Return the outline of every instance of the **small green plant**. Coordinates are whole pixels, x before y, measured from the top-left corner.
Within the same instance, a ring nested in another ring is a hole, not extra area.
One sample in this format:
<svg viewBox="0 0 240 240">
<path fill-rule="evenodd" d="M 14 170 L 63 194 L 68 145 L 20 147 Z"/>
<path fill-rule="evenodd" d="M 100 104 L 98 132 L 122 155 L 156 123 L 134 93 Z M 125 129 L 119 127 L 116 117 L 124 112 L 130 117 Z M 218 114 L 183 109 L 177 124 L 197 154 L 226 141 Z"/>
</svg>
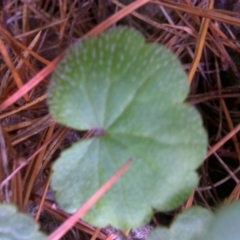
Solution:
<svg viewBox="0 0 240 240">
<path fill-rule="evenodd" d="M 42 240 L 46 239 L 46 236 L 42 233 L 38 231 L 38 226 L 31 217 L 26 214 L 21 213 L 17 212 L 16 206 L 15 206 L 11 204 L 0 204 L 0 239 L 3 240 L 17 240 L 21 239 L 26 240 Z"/>
<path fill-rule="evenodd" d="M 224 240 L 228 239 L 235 240 L 239 240 L 240 212 L 240 201 L 235 201 L 234 203 L 230 204 L 219 210 L 214 214 L 208 210 L 200 207 L 193 207 L 185 211 L 177 217 L 170 228 L 168 229 L 160 227 L 152 231 L 149 236 L 148 240 L 164 239 L 165 240 Z"/>
<path fill-rule="evenodd" d="M 84 203 L 126 160 L 132 159 L 132 163 L 128 171 L 118 181 L 97 203 L 85 216 L 85 220 L 96 226 L 105 226 L 110 224 L 118 228 L 127 229 L 134 228 L 147 222 L 152 215 L 152 209 L 163 211 L 173 209 L 183 203 L 198 183 L 198 178 L 195 171 L 201 163 L 206 152 L 207 140 L 200 116 L 194 108 L 184 102 L 189 90 L 187 82 L 187 77 L 180 63 L 174 55 L 162 46 L 151 43 L 146 44 L 143 37 L 138 31 L 128 28 L 115 28 L 95 38 L 87 39 L 72 47 L 58 66 L 52 77 L 48 92 L 48 100 L 51 113 L 60 123 L 78 130 L 91 130 L 93 137 L 76 143 L 64 151 L 54 164 L 51 185 L 56 192 L 56 199 L 60 206 L 67 211 L 72 213 Z M 159 227 L 150 233 L 148 240 L 164 239 L 169 240 L 223 240 L 228 239 L 239 240 L 240 212 L 240 200 L 214 213 L 200 207 L 193 207 L 178 215 L 170 228 Z M 38 227 L 30 217 L 16 211 L 15 206 L 8 204 L 0 204 L 0 239 L 12 240 L 25 239 L 46 239 L 45 235 L 38 231 Z"/>
<path fill-rule="evenodd" d="M 141 33 L 133 29 L 122 27 L 112 29 L 97 37 L 84 40 L 70 48 L 63 59 L 57 67 L 52 77 L 48 91 L 48 101 L 51 114 L 62 124 L 77 130 L 92 130 L 94 137 L 80 141 L 64 151 L 54 164 L 51 185 L 55 191 L 58 204 L 66 211 L 72 213 L 77 209 L 127 160 L 132 158 L 132 163 L 129 169 L 110 191 L 106 193 L 84 217 L 86 221 L 96 226 L 105 226 L 110 224 L 118 228 L 129 229 L 146 223 L 152 215 L 153 209 L 164 211 L 170 210 L 175 208 L 185 201 L 198 182 L 198 177 L 195 171 L 201 163 L 205 155 L 207 146 L 207 137 L 199 114 L 195 108 L 184 102 L 189 90 L 186 74 L 176 56 L 164 47 L 153 43 L 146 43 Z"/>
</svg>

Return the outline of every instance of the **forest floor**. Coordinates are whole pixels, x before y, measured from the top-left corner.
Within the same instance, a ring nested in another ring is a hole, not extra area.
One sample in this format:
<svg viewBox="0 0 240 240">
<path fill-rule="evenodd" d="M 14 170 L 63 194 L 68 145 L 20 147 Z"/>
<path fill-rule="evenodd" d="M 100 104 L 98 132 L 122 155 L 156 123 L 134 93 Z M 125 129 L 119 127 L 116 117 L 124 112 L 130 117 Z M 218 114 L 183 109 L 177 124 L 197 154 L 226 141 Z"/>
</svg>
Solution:
<svg viewBox="0 0 240 240">
<path fill-rule="evenodd" d="M 181 61 L 188 75 L 190 87 L 190 92 L 186 101 L 197 107 L 202 116 L 209 139 L 209 146 L 206 158 L 198 172 L 201 177 L 199 185 L 184 206 L 199 205 L 212 209 L 223 202 L 227 203 L 239 198 L 240 190 L 240 149 L 239 145 L 240 95 L 240 44 L 238 40 L 240 35 L 240 2 L 231 0 L 227 1 L 212 1 L 204 0 L 154 1 L 140 0 L 136 1 L 98 0 L 60 0 L 56 1 L 32 0 L 0 0 L 0 7 L 0 121 L 0 147 L 1 151 L 0 174 L 1 187 L 0 198 L 1 203 L 10 201 L 16 204 L 20 210 L 29 212 L 40 225 L 45 232 L 50 233 L 70 216 L 59 208 L 52 208 L 53 199 L 51 191 L 47 192 L 52 163 L 62 150 L 81 138 L 81 133 L 65 128 L 60 128 L 56 122 L 48 113 L 47 97 L 46 92 L 50 76 L 66 49 L 75 42 L 82 38 L 95 36 L 109 28 L 119 25 L 128 25 L 141 31 L 149 42 L 156 42 L 164 45 L 177 55 Z M 107 239 L 107 233 L 80 220 L 75 226 L 63 239 Z M 181 208 L 173 212 L 167 213 L 156 213 L 152 221 L 153 225 L 168 225 L 176 214 Z"/>
</svg>

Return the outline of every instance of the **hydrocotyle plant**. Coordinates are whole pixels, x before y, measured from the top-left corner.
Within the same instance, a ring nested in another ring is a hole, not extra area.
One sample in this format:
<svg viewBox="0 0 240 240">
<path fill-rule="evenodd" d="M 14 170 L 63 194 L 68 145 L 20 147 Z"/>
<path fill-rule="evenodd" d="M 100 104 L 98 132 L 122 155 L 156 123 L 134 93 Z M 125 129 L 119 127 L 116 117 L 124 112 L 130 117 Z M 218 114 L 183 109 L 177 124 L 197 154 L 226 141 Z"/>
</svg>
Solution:
<svg viewBox="0 0 240 240">
<path fill-rule="evenodd" d="M 240 201 L 236 201 L 221 208 L 214 214 L 210 211 L 201 207 L 193 207 L 185 211 L 176 217 L 170 228 L 160 227 L 152 231 L 147 239 L 150 240 L 162 239 L 167 240 L 227 240 L 225 239 L 238 240 L 239 238 L 240 212 Z"/>
<path fill-rule="evenodd" d="M 201 163 L 206 153 L 207 145 L 207 137 L 199 114 L 194 107 L 184 102 L 189 90 L 186 73 L 176 56 L 163 46 L 153 43 L 146 43 L 141 33 L 133 29 L 125 27 L 116 27 L 96 37 L 86 39 L 76 44 L 70 48 L 52 76 L 48 91 L 48 100 L 50 112 L 59 123 L 77 130 L 90 130 L 94 133 L 92 138 L 82 140 L 73 144 L 70 148 L 64 150 L 54 164 L 51 185 L 56 194 L 56 199 L 59 205 L 68 212 L 72 213 L 84 203 L 126 160 L 132 159 L 132 164 L 124 175 L 95 205 L 83 218 L 94 226 L 105 226 L 109 224 L 122 229 L 130 229 L 146 223 L 152 215 L 154 209 L 161 211 L 167 211 L 175 208 L 185 201 L 198 182 L 198 177 L 195 171 Z"/>
<path fill-rule="evenodd" d="M 42 240 L 46 239 L 46 236 L 38 230 L 39 227 L 29 215 L 22 213 L 18 212 L 16 206 L 12 204 L 0 204 L 0 239 L 5 240 L 17 240 L 21 239 L 28 240 Z"/>
</svg>

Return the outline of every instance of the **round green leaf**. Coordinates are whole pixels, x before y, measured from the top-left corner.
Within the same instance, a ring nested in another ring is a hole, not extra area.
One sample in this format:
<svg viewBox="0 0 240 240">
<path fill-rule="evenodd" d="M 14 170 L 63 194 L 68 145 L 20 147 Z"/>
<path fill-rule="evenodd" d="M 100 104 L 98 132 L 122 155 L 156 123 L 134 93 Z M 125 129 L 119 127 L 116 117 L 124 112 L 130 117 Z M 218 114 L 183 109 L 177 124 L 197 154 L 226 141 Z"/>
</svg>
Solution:
<svg viewBox="0 0 240 240">
<path fill-rule="evenodd" d="M 0 204 L 0 239 L 3 240 L 36 240 L 42 240 L 46 239 L 46 238 L 43 233 L 39 232 L 38 230 L 38 226 L 31 217 L 25 214 L 17 212 L 17 210 L 15 206 L 10 204 Z"/>
<path fill-rule="evenodd" d="M 215 214 L 215 216 L 214 221 L 213 221 L 208 225 L 206 231 L 205 229 L 205 234 L 200 237 L 199 236 L 199 240 L 224 240 L 228 239 L 235 240 L 239 240 L 240 238 L 239 230 L 240 222 L 240 201 L 236 201 L 231 204 L 224 207 Z"/>
<path fill-rule="evenodd" d="M 171 240 L 194 240 L 198 239 L 199 236 L 202 236 L 202 234 L 206 229 L 210 221 L 211 222 L 213 218 L 213 217 L 212 213 L 206 209 L 199 207 L 192 207 L 181 214 L 177 216 L 177 217 L 169 229 L 162 227 L 157 228 L 152 231 L 149 235 L 148 240 L 154 240 L 158 239 Z M 207 238 L 199 238 L 199 240 L 202 239 L 202 240 Z"/>
<path fill-rule="evenodd" d="M 168 50 L 164 47 L 153 43 L 146 44 L 142 35 L 136 30 L 122 27 L 111 30 L 95 38 L 89 38 L 72 47 L 57 67 L 52 77 L 48 93 L 48 100 L 51 114 L 61 123 L 72 128 L 83 130 L 94 129 L 97 137 L 75 143 L 72 147 L 64 151 L 54 165 L 51 183 L 53 188 L 56 192 L 57 201 L 66 211 L 73 212 L 82 204 L 128 159 L 132 159 L 132 164 L 126 173 L 100 201 L 86 214 L 85 219 L 94 225 L 103 226 L 110 224 L 119 228 L 132 228 L 147 222 L 152 214 L 152 208 L 164 211 L 172 209 L 180 205 L 197 185 L 198 179 L 195 171 L 202 161 L 206 152 L 207 144 L 207 139 L 200 116 L 192 106 L 183 103 L 189 91 L 186 74 L 177 58 Z"/>
<path fill-rule="evenodd" d="M 213 215 L 209 210 L 199 207 L 193 207 L 187 210 L 181 214 L 177 216 L 177 217 L 169 229 L 162 227 L 157 228 L 152 231 L 149 235 L 148 240 L 164 239 L 165 240 L 214 240 L 224 240 L 228 239 L 235 240 L 239 240 L 240 213 L 240 201 L 237 201 L 229 205 L 228 205 L 217 211 L 217 213 Z"/>
</svg>

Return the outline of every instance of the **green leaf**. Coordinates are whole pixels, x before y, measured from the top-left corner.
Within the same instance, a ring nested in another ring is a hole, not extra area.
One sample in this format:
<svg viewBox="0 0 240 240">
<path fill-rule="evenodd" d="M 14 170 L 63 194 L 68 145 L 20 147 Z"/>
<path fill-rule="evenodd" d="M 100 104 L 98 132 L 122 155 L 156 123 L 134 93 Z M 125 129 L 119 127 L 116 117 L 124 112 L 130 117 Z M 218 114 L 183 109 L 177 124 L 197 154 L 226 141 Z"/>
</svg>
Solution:
<svg viewBox="0 0 240 240">
<path fill-rule="evenodd" d="M 239 240 L 240 212 L 240 201 L 237 201 L 229 205 L 225 206 L 221 209 L 217 211 L 217 213 L 213 215 L 209 210 L 199 207 L 193 207 L 187 210 L 181 214 L 177 216 L 175 220 L 169 229 L 162 227 L 157 228 L 152 231 L 148 236 L 148 240 L 164 239 L 165 240 L 224 240 L 228 239 L 235 240 Z"/>
<path fill-rule="evenodd" d="M 155 240 L 159 239 L 170 240 L 194 240 L 198 239 L 199 236 L 202 236 L 202 234 L 206 229 L 206 228 L 213 218 L 213 216 L 211 212 L 206 209 L 199 207 L 193 207 L 189 209 L 178 215 L 173 223 L 169 229 L 162 227 L 157 228 L 152 231 L 149 235 L 148 240 Z M 199 240 L 204 240 L 207 238 L 199 238 Z M 231 238 L 227 238 L 225 239 L 229 239 Z"/>
<path fill-rule="evenodd" d="M 177 58 L 166 48 L 157 44 L 151 43 L 146 44 L 144 38 L 138 31 L 122 27 L 110 30 L 97 37 L 84 40 L 70 49 L 57 67 L 52 77 L 48 92 L 48 100 L 51 113 L 60 123 L 79 130 L 95 129 L 96 137 L 78 142 L 64 151 L 54 165 L 51 183 L 52 187 L 56 192 L 56 198 L 61 207 L 69 212 L 73 212 L 82 204 L 128 159 L 132 159 L 132 163 L 129 169 L 107 194 L 103 196 L 93 208 L 85 215 L 85 220 L 97 226 L 105 226 L 109 224 L 119 228 L 128 229 L 141 225 L 149 220 L 152 214 L 152 208 L 164 211 L 172 209 L 180 205 L 197 185 L 198 179 L 195 171 L 201 163 L 205 155 L 207 146 L 207 139 L 200 116 L 195 108 L 183 102 L 189 91 L 186 74 Z"/>
<path fill-rule="evenodd" d="M 31 217 L 26 214 L 25 214 L 18 212 L 15 206 L 10 204 L 0 204 L 0 239 L 3 240 L 36 240 L 42 240 L 46 239 L 45 235 L 42 233 L 38 231 L 38 226 Z"/>
<path fill-rule="evenodd" d="M 239 240 L 240 238 L 239 232 L 240 220 L 240 201 L 236 201 L 231 204 L 226 206 L 225 206 L 216 213 L 214 220 L 208 226 L 204 234 L 197 240 L 224 240 L 228 239 L 235 240 Z"/>
</svg>

